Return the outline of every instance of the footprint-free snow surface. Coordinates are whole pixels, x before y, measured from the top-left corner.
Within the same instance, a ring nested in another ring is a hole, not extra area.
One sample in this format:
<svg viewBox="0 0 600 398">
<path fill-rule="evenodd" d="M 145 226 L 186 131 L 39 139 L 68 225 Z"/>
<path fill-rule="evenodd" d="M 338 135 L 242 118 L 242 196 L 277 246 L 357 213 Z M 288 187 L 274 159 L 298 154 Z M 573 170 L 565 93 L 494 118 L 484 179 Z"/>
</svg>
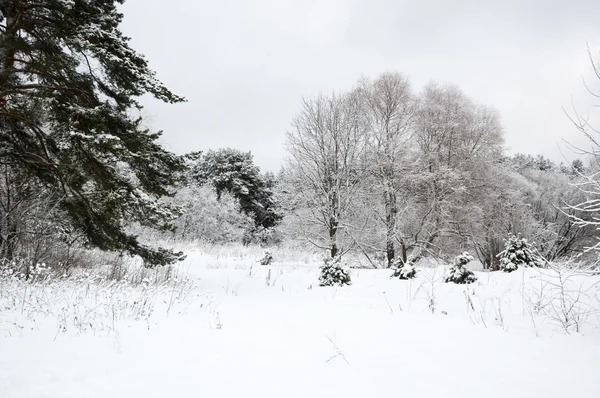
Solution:
<svg viewBox="0 0 600 398">
<path fill-rule="evenodd" d="M 318 262 L 282 262 L 263 267 L 250 257 L 226 258 L 192 253 L 181 267 L 177 280 L 158 285 L 149 280 L 139 285 L 101 281 L 90 275 L 30 285 L 6 278 L 0 282 L 0 398 L 182 397 L 400 397 L 555 397 L 600 398 L 600 341 L 597 276 L 567 275 L 567 289 L 560 289 L 554 274 L 530 270 L 504 273 L 477 273 L 478 282 L 469 286 L 442 283 L 445 267 L 419 268 L 417 279 L 406 281 L 390 279 L 390 270 L 352 270 L 352 287 L 318 287 Z"/>
</svg>

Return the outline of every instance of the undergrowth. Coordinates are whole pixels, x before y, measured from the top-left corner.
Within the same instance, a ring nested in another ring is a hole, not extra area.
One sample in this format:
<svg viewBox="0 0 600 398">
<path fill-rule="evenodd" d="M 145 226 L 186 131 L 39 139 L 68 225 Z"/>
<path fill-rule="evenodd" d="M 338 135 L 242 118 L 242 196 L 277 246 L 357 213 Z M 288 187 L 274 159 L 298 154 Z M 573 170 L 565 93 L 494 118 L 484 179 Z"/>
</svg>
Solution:
<svg viewBox="0 0 600 398">
<path fill-rule="evenodd" d="M 28 277 L 6 264 L 0 267 L 0 336 L 4 337 L 22 334 L 29 331 L 44 330 L 55 330 L 55 338 L 64 334 L 101 333 L 110 334 L 130 322 L 142 321 L 149 330 L 159 319 L 173 313 L 182 313 L 198 296 L 193 280 L 169 267 L 161 267 L 154 269 L 148 269 L 126 261 L 122 261 L 89 270 L 78 270 L 69 274 L 53 271 L 51 267 L 38 265 L 31 270 Z"/>
</svg>

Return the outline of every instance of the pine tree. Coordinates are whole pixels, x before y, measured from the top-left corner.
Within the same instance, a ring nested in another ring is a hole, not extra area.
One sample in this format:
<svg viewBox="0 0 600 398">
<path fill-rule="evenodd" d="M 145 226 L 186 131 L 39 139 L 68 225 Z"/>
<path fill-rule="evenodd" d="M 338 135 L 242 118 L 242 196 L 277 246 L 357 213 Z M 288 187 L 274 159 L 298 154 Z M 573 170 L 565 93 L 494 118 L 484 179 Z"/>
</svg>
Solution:
<svg viewBox="0 0 600 398">
<path fill-rule="evenodd" d="M 468 284 L 473 283 L 477 281 L 477 277 L 472 271 L 466 268 L 467 264 L 474 259 L 468 252 L 464 252 L 456 257 L 455 257 L 453 266 L 450 269 L 448 275 L 444 278 L 444 282 L 447 283 L 452 282 L 458 284 Z"/>
<path fill-rule="evenodd" d="M 518 235 L 509 234 L 508 238 L 505 242 L 505 249 L 496 256 L 500 259 L 500 267 L 505 272 L 512 272 L 517 270 L 519 266 L 523 266 L 536 267 L 541 266 L 541 259 L 535 254 L 527 240 Z"/>
<path fill-rule="evenodd" d="M 351 284 L 350 270 L 346 265 L 341 262 L 341 256 L 336 256 L 336 257 L 324 259 L 324 263 L 320 270 L 321 272 L 319 278 L 320 286 L 332 286 L 337 285 L 342 286 Z"/>
<path fill-rule="evenodd" d="M 410 255 L 409 255 L 405 264 L 400 258 L 396 258 L 392 267 L 393 272 L 391 278 L 398 278 L 404 280 L 412 279 L 416 277 L 416 269 L 414 265 L 414 258 Z"/>
<path fill-rule="evenodd" d="M 216 151 L 211 150 L 199 157 L 193 171 L 194 177 L 200 184 L 209 183 L 215 188 L 218 198 L 224 192 L 229 192 L 239 201 L 241 210 L 255 220 L 255 229 L 262 228 L 271 228 L 277 225 L 282 217 L 277 210 L 272 191 L 275 183 L 274 177 L 270 174 L 261 175 L 260 170 L 254 163 L 251 153 L 229 148 L 225 148 Z"/>
<path fill-rule="evenodd" d="M 29 178 L 40 182 L 49 192 L 53 192 L 74 229 L 86 235 L 88 243 L 104 250 L 124 251 L 142 257 L 147 266 L 172 263 L 181 257 L 181 253 L 147 247 L 125 231 L 125 225 L 132 221 L 162 229 L 169 229 L 177 211 L 160 203 L 159 198 L 170 194 L 174 173 L 184 167 L 181 159 L 163 149 L 157 142 L 161 134 L 144 129 L 141 118 L 130 117 L 132 113 L 142 109 L 136 98 L 147 93 L 164 102 L 175 103 L 185 100 L 167 89 L 155 76 L 144 57 L 133 50 L 119 29 L 123 17 L 116 8 L 124 0 L 1 0 L 0 5 L 0 161 L 17 168 Z"/>
</svg>

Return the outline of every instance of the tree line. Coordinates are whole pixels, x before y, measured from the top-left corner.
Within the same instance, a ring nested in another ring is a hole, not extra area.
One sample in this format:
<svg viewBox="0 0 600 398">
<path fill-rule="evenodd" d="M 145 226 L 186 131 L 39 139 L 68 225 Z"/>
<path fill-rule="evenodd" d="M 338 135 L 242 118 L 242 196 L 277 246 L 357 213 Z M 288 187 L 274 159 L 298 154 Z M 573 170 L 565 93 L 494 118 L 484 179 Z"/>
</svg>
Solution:
<svg viewBox="0 0 600 398">
<path fill-rule="evenodd" d="M 408 78 L 399 73 L 385 73 L 373 80 L 362 79 L 350 91 L 305 99 L 287 134 L 287 146 L 290 156 L 284 170 L 285 209 L 294 220 L 296 237 L 301 237 L 328 251 L 332 257 L 349 250 L 357 250 L 369 258 L 385 250 L 387 266 L 398 260 L 405 264 L 409 256 L 432 255 L 450 257 L 467 249 L 473 250 L 485 268 L 496 269 L 500 266 L 497 257 L 509 233 L 522 234 L 535 240 L 542 255 L 550 260 L 576 253 L 593 238 L 594 228 L 576 226 L 573 217 L 576 209 L 564 206 L 580 199 L 581 192 L 571 185 L 584 171 L 583 162 L 577 159 L 570 165 L 557 165 L 542 156 L 521 155 L 505 156 L 503 130 L 498 114 L 494 109 L 471 100 L 458 87 L 431 83 L 415 94 Z"/>
<path fill-rule="evenodd" d="M 42 261 L 67 267 L 83 263 L 74 254 L 91 247 L 140 257 L 146 266 L 167 265 L 183 259 L 184 253 L 152 245 L 149 230 L 161 237 L 266 244 L 297 240 L 326 249 L 332 257 L 356 250 L 374 264 L 383 252 L 387 265 L 421 255 L 450 256 L 469 246 L 489 269 L 498 267 L 496 257 L 508 233 L 521 233 L 537 243 L 538 248 L 548 260 L 569 256 L 595 244 L 596 167 L 577 160 L 569 165 L 556 165 L 542 156 L 504 156 L 502 124 L 496 111 L 469 98 L 458 87 L 431 83 L 417 93 L 403 74 L 389 72 L 374 79 L 361 79 L 351 91 L 305 99 L 286 136 L 289 159 L 278 175 L 260 172 L 249 153 L 229 148 L 177 156 L 159 144 L 161 133 L 144 126 L 139 98 L 147 93 L 160 101 L 174 104 L 186 101 L 159 81 L 145 58 L 134 50 L 119 28 L 122 18 L 117 1 L 8 0 L 0 2 L 0 258 L 3 263 L 28 271 Z M 593 132 L 580 118 L 577 127 L 595 144 Z"/>
</svg>

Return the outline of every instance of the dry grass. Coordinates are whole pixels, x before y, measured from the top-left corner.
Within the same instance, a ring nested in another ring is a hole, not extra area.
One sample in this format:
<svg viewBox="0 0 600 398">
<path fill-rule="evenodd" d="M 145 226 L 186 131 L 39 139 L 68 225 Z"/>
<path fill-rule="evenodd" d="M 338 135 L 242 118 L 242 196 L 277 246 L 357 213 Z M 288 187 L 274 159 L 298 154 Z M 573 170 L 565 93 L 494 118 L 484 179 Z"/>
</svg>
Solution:
<svg viewBox="0 0 600 398">
<path fill-rule="evenodd" d="M 56 330 L 56 338 L 62 334 L 101 333 L 109 334 L 117 331 L 120 326 L 130 321 L 144 321 L 149 329 L 157 316 L 166 316 L 174 312 L 182 312 L 199 297 L 193 280 L 176 272 L 171 267 L 162 267 L 155 269 L 142 268 L 133 260 L 117 256 L 113 261 L 98 265 L 90 270 L 79 269 L 68 274 L 54 271 L 50 268 L 36 267 L 30 278 L 26 279 L 24 275 L 7 266 L 0 268 L 0 335 L 10 336 L 32 330 Z"/>
</svg>

